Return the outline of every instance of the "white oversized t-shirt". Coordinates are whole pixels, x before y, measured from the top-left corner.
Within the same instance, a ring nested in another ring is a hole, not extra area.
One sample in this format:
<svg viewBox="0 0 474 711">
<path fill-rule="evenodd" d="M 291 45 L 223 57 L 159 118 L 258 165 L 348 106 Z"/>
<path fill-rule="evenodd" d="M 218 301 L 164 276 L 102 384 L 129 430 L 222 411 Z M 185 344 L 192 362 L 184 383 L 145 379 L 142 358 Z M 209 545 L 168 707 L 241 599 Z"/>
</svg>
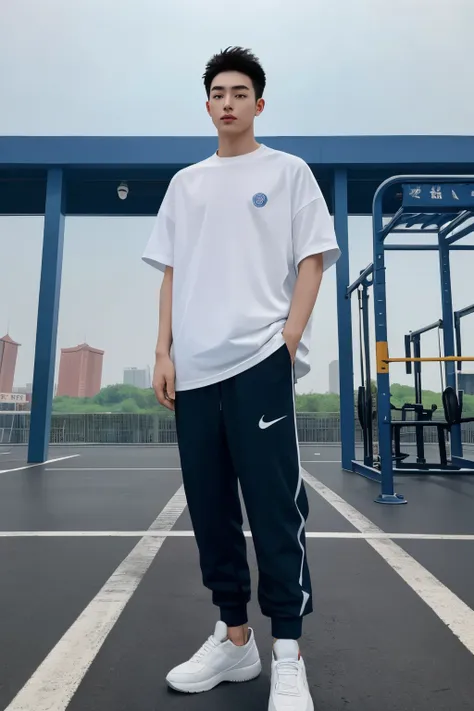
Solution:
<svg viewBox="0 0 474 711">
<path fill-rule="evenodd" d="M 164 272 L 167 265 L 173 267 L 172 324 L 172 356 L 176 370 L 176 390 L 188 390 L 212 384 L 233 376 L 261 362 L 284 344 L 282 332 L 289 314 L 299 263 L 307 256 L 324 252 L 324 270 L 333 265 L 340 255 L 332 220 L 318 184 L 307 164 L 296 156 L 261 145 L 256 151 L 236 157 L 222 158 L 216 154 L 205 160 L 179 171 L 172 179 L 162 203 L 142 260 Z M 294 373 L 298 379 L 310 371 L 309 349 L 312 316 L 299 344 Z"/>
</svg>

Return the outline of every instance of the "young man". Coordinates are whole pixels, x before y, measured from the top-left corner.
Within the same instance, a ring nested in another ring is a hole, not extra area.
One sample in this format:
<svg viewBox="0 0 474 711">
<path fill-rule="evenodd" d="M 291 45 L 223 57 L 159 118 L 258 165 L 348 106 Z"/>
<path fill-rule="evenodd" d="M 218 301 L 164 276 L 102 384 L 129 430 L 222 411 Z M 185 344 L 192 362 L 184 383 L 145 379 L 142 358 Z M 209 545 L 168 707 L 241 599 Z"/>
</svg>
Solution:
<svg viewBox="0 0 474 711">
<path fill-rule="evenodd" d="M 250 580 L 238 487 L 240 483 L 257 557 L 259 576 L 258 597 L 262 613 L 270 618 L 274 640 L 269 711 L 312 711 L 313 707 L 298 642 L 302 632 L 302 618 L 313 610 L 304 529 L 309 507 L 301 477 L 295 415 L 294 380 L 309 371 L 310 320 L 324 270 L 335 263 L 339 254 L 332 221 L 320 189 L 307 164 L 299 158 L 255 142 L 254 122 L 264 109 L 265 74 L 258 60 L 248 50 L 230 48 L 209 60 L 204 76 L 208 112 L 218 132 L 218 149 L 214 156 L 178 172 L 171 181 L 142 259 L 164 272 L 160 298 L 159 327 L 153 385 L 159 401 L 175 413 L 183 480 L 199 553 L 204 586 L 210 589 L 220 613 L 214 632 L 190 660 L 168 672 L 167 683 L 182 692 L 206 692 L 222 681 L 247 681 L 259 675 L 261 664 L 252 628 L 248 628 L 247 607 L 250 597 Z"/>
</svg>

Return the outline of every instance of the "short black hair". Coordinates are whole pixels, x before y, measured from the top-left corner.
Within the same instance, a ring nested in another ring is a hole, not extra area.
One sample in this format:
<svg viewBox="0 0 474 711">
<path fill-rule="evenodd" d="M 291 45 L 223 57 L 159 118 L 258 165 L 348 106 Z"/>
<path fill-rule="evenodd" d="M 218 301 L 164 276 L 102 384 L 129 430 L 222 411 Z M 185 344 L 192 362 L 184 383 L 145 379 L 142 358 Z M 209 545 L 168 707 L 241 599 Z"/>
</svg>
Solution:
<svg viewBox="0 0 474 711">
<path fill-rule="evenodd" d="M 215 77 L 222 72 L 229 71 L 236 71 L 246 75 L 251 79 L 255 92 L 257 101 L 262 98 L 266 83 L 266 76 L 258 58 L 249 50 L 241 47 L 229 47 L 215 55 L 208 61 L 203 78 L 206 92 L 209 99 L 212 82 Z"/>
</svg>

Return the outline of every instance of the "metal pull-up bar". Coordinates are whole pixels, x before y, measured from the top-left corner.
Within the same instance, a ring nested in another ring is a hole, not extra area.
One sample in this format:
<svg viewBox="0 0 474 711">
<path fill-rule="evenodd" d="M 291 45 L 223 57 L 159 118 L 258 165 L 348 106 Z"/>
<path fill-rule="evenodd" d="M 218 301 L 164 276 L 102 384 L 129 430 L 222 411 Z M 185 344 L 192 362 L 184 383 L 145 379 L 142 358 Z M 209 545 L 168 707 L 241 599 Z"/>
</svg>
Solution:
<svg viewBox="0 0 474 711">
<path fill-rule="evenodd" d="M 474 361 L 474 357 L 467 357 L 447 356 L 442 357 L 427 357 L 395 358 L 388 358 L 385 362 L 424 362 L 438 362 L 461 361 Z"/>
<path fill-rule="evenodd" d="M 388 346 L 387 342 L 378 342 L 376 345 L 377 371 L 379 373 L 387 373 L 389 370 L 389 363 L 396 363 L 421 362 L 462 362 L 467 361 L 474 362 L 474 357 L 466 356 L 447 356 L 425 357 L 398 357 L 390 358 L 388 354 Z"/>
</svg>

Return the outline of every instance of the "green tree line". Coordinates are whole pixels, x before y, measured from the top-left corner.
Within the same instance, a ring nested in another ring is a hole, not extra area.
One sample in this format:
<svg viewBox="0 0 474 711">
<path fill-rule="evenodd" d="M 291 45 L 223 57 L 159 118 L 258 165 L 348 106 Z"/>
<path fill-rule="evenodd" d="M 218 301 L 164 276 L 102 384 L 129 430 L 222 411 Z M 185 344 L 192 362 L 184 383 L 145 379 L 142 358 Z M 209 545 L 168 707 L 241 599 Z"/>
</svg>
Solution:
<svg viewBox="0 0 474 711">
<path fill-rule="evenodd" d="M 414 403 L 414 388 L 407 386 L 396 384 L 391 385 L 391 403 L 397 407 L 401 407 L 405 403 Z M 433 404 L 437 405 L 438 410 L 443 412 L 442 397 L 441 393 L 430 391 L 423 391 L 423 405 L 429 410 Z M 463 395 L 463 416 L 467 417 L 474 416 L 474 395 Z"/>
<path fill-rule="evenodd" d="M 92 398 L 73 398 L 64 396 L 55 398 L 53 402 L 53 413 L 139 413 L 148 414 L 159 413 L 165 416 L 172 416 L 171 412 L 159 404 L 152 389 L 142 389 L 129 385 L 116 384 L 104 388 Z M 309 393 L 296 395 L 296 407 L 298 412 L 319 413 L 338 413 L 340 408 L 340 400 L 338 395 Z M 396 407 L 400 407 L 405 403 L 414 403 L 414 388 L 394 383 L 391 387 L 392 402 Z M 442 412 L 441 393 L 426 391 L 422 394 L 424 405 L 429 408 L 435 403 Z M 463 415 L 468 416 L 474 416 L 474 396 L 464 396 Z M 375 394 L 375 382 L 372 390 Z"/>
</svg>

